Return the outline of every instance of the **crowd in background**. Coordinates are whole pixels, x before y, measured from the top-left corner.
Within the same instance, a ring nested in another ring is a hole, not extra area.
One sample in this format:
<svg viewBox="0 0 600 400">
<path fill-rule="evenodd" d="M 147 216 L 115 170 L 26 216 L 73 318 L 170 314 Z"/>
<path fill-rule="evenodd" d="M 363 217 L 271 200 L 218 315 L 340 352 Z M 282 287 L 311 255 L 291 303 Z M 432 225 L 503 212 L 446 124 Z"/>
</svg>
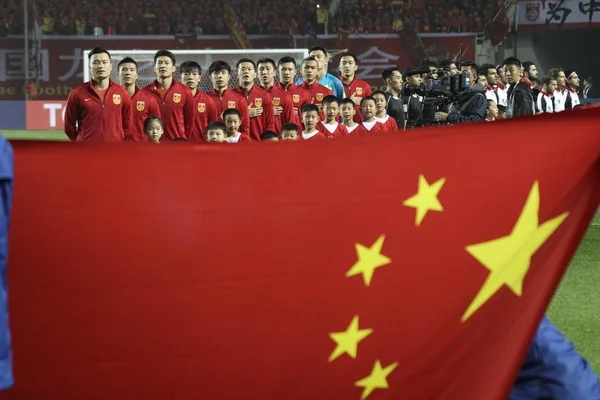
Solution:
<svg viewBox="0 0 600 400">
<path fill-rule="evenodd" d="M 31 0 L 29 13 L 32 20 L 37 18 L 44 34 L 79 35 L 108 34 L 126 35 L 151 34 L 190 35 L 229 34 L 225 19 L 225 7 L 229 6 L 233 8 L 248 34 L 289 34 L 291 30 L 294 34 L 335 33 L 341 32 L 369 34 L 401 32 L 408 27 L 415 32 L 482 32 L 486 25 L 503 5 L 504 0 L 452 0 L 448 1 L 432 0 L 342 0 L 334 15 L 327 15 L 331 0 L 277 0 L 204 0 L 200 2 L 184 2 L 180 0 L 140 0 L 124 1 L 110 0 L 65 2 L 60 0 Z M 19 0 L 0 0 L 0 32 L 4 34 L 23 34 L 23 2 Z"/>
</svg>

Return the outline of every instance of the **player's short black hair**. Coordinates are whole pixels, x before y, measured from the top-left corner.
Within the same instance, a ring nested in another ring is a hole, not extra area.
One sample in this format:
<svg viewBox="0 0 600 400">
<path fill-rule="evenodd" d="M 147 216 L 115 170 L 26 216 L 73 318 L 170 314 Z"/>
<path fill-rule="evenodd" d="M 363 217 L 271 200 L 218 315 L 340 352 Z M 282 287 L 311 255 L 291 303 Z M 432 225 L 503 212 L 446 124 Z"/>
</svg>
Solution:
<svg viewBox="0 0 600 400">
<path fill-rule="evenodd" d="M 502 66 L 511 66 L 522 67 L 522 63 L 521 62 L 518 58 L 514 57 L 508 57 L 503 61 Z"/>
<path fill-rule="evenodd" d="M 241 58 L 236 64 L 236 69 L 238 69 L 241 64 L 244 63 L 251 63 L 255 71 L 257 70 L 256 65 L 254 61 L 248 58 Z"/>
<path fill-rule="evenodd" d="M 189 141 L 185 138 L 181 137 L 179 137 L 171 139 L 172 142 L 185 142 Z"/>
<path fill-rule="evenodd" d="M 153 115 L 149 116 L 144 120 L 144 126 L 143 124 L 144 132 L 146 132 L 149 128 L 150 124 L 154 121 L 158 121 L 163 128 L 164 130 L 164 125 L 163 121 L 160 117 Z"/>
<path fill-rule="evenodd" d="M 367 101 L 371 101 L 375 102 L 375 99 L 371 96 L 366 96 L 361 99 L 360 105 L 362 108 L 363 103 L 365 103 Z"/>
<path fill-rule="evenodd" d="M 463 61 L 460 66 L 461 68 L 464 67 L 477 67 L 477 64 L 473 61 Z"/>
<path fill-rule="evenodd" d="M 299 132 L 299 129 L 297 124 L 293 123 L 286 123 L 282 125 L 281 131 L 292 131 Z"/>
<path fill-rule="evenodd" d="M 373 92 L 372 91 L 371 97 L 375 98 L 373 97 L 376 95 L 384 95 L 382 96 L 386 97 L 385 92 L 381 90 L 377 90 Z"/>
<path fill-rule="evenodd" d="M 440 60 L 439 66 L 440 68 L 449 69 L 452 64 L 455 64 L 456 66 L 456 62 L 452 60 L 442 60 L 441 62 Z"/>
<path fill-rule="evenodd" d="M 534 67 L 535 63 L 530 61 L 526 61 L 524 62 L 523 62 L 522 66 L 524 70 L 524 72 L 529 72 L 529 70 L 533 65 Z"/>
<path fill-rule="evenodd" d="M 201 66 L 198 62 L 191 60 L 189 60 L 182 63 L 179 68 L 181 74 L 182 73 L 192 73 L 196 71 L 201 75 L 202 74 L 202 70 Z"/>
<path fill-rule="evenodd" d="M 209 67 L 209 74 L 212 74 L 217 72 L 226 71 L 230 74 L 231 74 L 231 69 L 230 65 L 226 62 L 221 60 L 217 60 L 212 63 Z"/>
<path fill-rule="evenodd" d="M 309 53 L 309 54 L 313 52 L 314 51 L 320 51 L 324 53 L 326 57 L 329 57 L 329 53 L 324 47 L 320 46 L 314 46 L 310 48 Z"/>
<path fill-rule="evenodd" d="M 358 66 L 359 62 L 357 56 L 355 54 L 348 52 L 344 52 L 340 57 L 340 61 L 345 57 L 351 57 Z"/>
<path fill-rule="evenodd" d="M 353 106 L 354 108 L 355 104 L 354 101 L 352 99 L 348 98 L 343 98 L 339 103 L 341 108 L 342 105 L 348 104 Z"/>
<path fill-rule="evenodd" d="M 337 97 L 333 95 L 328 95 L 323 98 L 322 103 L 323 106 L 328 106 L 333 103 L 337 103 L 339 106 L 339 101 Z"/>
<path fill-rule="evenodd" d="M 567 70 L 566 69 L 565 74 L 567 80 L 571 79 L 572 75 L 576 73 L 576 71 L 574 70 Z"/>
<path fill-rule="evenodd" d="M 271 64 L 275 70 L 277 67 L 277 66 L 274 60 L 270 58 L 261 58 L 256 62 L 257 67 L 261 65 L 259 64 Z"/>
<path fill-rule="evenodd" d="M 129 57 L 124 57 L 118 64 L 117 69 L 121 69 L 119 68 L 124 64 L 132 63 L 133 64 L 136 66 L 136 70 L 138 69 L 138 65 L 136 61 L 133 58 Z"/>
<path fill-rule="evenodd" d="M 160 57 L 169 57 L 171 60 L 173 65 L 177 64 L 176 63 L 176 60 L 174 55 L 171 51 L 162 49 L 156 52 L 154 56 L 154 64 L 156 64 L 157 59 Z"/>
<path fill-rule="evenodd" d="M 319 109 L 317 105 L 313 104 L 306 104 L 302 106 L 301 113 L 303 114 L 309 112 L 314 112 L 312 111 L 319 113 Z"/>
<path fill-rule="evenodd" d="M 318 61 L 314 57 L 310 56 L 305 58 L 302 60 L 302 64 L 303 66 L 306 62 L 310 61 L 313 61 L 317 63 L 318 65 Z"/>
<path fill-rule="evenodd" d="M 278 135 L 274 132 L 270 130 L 267 130 L 260 135 L 260 140 L 263 140 L 278 139 Z"/>
<path fill-rule="evenodd" d="M 496 68 L 493 64 L 487 63 L 479 66 L 477 73 L 478 73 L 478 76 L 487 76 L 490 69 L 496 69 Z"/>
<path fill-rule="evenodd" d="M 553 68 L 548 71 L 548 75 L 550 75 L 554 77 L 556 79 L 558 79 L 558 77 L 560 74 L 560 72 L 564 72 L 565 71 L 561 68 Z"/>
<path fill-rule="evenodd" d="M 424 60 L 421 65 L 424 68 L 428 68 L 433 67 L 437 69 L 438 68 L 438 64 L 435 61 L 431 60 Z"/>
<path fill-rule="evenodd" d="M 388 80 L 386 79 L 391 79 L 392 75 L 394 71 L 399 71 L 397 72 L 401 73 L 398 67 L 391 67 L 384 69 L 382 72 L 382 80 L 383 78 L 384 82 Z"/>
<path fill-rule="evenodd" d="M 240 119 L 241 121 L 241 114 L 237 109 L 233 108 L 229 108 L 224 111 L 223 112 L 222 117 L 224 121 L 228 115 L 237 115 Z"/>
<path fill-rule="evenodd" d="M 543 84 L 550 85 L 552 81 L 556 81 L 556 77 L 553 75 L 547 75 L 543 78 L 542 82 Z"/>
<path fill-rule="evenodd" d="M 225 133 L 227 132 L 227 128 L 225 124 L 223 122 L 219 121 L 213 121 L 208 124 L 206 128 L 206 132 L 210 131 L 211 130 L 220 130 L 224 132 Z"/>
<path fill-rule="evenodd" d="M 100 47 L 94 47 L 88 54 L 88 60 L 90 60 L 93 55 L 98 54 L 106 54 L 108 55 L 110 60 L 112 61 L 112 58 L 109 52 L 109 51 L 104 48 Z"/>
<path fill-rule="evenodd" d="M 278 66 L 280 66 L 283 64 L 289 63 L 293 63 L 296 68 L 297 66 L 296 61 L 293 57 L 289 56 L 285 56 L 281 58 L 280 58 L 278 62 Z"/>
</svg>

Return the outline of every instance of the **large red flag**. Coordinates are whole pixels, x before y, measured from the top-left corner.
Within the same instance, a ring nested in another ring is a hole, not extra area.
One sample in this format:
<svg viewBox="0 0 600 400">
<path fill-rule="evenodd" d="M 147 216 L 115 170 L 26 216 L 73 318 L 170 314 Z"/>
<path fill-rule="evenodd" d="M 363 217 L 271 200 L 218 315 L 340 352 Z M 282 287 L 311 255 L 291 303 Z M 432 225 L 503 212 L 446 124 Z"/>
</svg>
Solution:
<svg viewBox="0 0 600 400">
<path fill-rule="evenodd" d="M 539 321 L 600 200 L 598 112 L 592 110 L 566 115 L 320 142 L 252 144 L 245 146 L 132 146 L 14 143 L 16 164 L 13 220 L 10 233 L 9 286 L 16 386 L 0 399 L 193 399 L 222 400 L 422 399 L 505 400 Z"/>
</svg>

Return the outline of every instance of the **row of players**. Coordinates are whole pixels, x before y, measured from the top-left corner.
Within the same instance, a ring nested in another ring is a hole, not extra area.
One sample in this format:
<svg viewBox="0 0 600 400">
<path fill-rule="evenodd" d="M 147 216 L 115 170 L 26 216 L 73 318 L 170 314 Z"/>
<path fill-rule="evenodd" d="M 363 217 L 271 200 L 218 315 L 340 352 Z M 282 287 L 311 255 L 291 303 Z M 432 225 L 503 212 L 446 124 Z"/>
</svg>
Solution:
<svg viewBox="0 0 600 400">
<path fill-rule="evenodd" d="M 263 58 L 256 65 L 251 59 L 242 59 L 236 64 L 240 86 L 230 90 L 231 67 L 224 61 L 214 61 L 208 70 L 214 88 L 206 94 L 199 89 L 202 72 L 201 66 L 193 61 L 186 61 L 179 66 L 181 82 L 175 81 L 176 61 L 171 51 L 161 50 L 154 55 L 154 69 L 158 78 L 143 89 L 137 88 L 138 69 L 137 62 L 128 56 L 118 63 L 120 85 L 111 80 L 112 62 L 109 52 L 102 48 L 95 48 L 89 54 L 91 80 L 74 89 L 68 98 L 65 116 L 65 132 L 71 140 L 132 141 L 147 141 L 143 122 L 150 116 L 160 117 L 164 125 L 164 139 L 206 142 L 206 129 L 210 122 L 223 121 L 224 110 L 237 109 L 241 120 L 239 131 L 244 140 L 260 140 L 261 133 L 269 131 L 281 134 L 283 125 L 290 123 L 306 127 L 301 117 L 301 111 L 305 105 L 315 105 L 319 111 L 317 129 L 330 138 L 351 133 L 359 125 L 368 132 L 397 131 L 397 121 L 386 114 L 388 93 L 372 92 L 369 85 L 355 76 L 358 66 L 356 55 L 347 53 L 342 56 L 340 66 L 344 83 L 341 91 L 327 70 L 328 57 L 325 48 L 310 49 L 313 55 L 303 60 L 301 67 L 302 79 L 294 83 L 297 67 L 294 58 L 284 57 L 276 63 L 273 59 Z M 399 94 L 401 75 L 397 68 L 389 71 L 389 90 Z M 340 108 L 349 107 L 351 103 L 354 112 L 351 120 L 344 118 L 345 124 L 340 123 Z M 374 116 L 363 115 L 361 103 L 364 99 L 374 111 Z M 260 86 L 255 85 L 256 75 L 260 73 Z M 333 90 L 318 82 L 329 83 Z M 278 71 L 279 83 L 274 80 Z"/>
</svg>

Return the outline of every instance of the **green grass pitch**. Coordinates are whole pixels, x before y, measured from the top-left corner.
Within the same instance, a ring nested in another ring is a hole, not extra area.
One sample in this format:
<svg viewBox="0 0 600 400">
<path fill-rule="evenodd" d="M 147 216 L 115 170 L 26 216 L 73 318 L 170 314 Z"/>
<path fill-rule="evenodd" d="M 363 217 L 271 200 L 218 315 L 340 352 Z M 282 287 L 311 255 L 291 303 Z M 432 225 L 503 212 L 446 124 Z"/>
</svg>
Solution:
<svg viewBox="0 0 600 400">
<path fill-rule="evenodd" d="M 596 372 L 600 372 L 600 318 L 600 289 L 600 236 L 600 211 L 592 222 L 580 247 L 560 285 L 548 312 L 551 319 L 577 347 L 580 352 L 590 361 Z M 67 140 L 65 133 L 58 131 L 2 131 L 8 139 L 50 140 Z"/>
</svg>

